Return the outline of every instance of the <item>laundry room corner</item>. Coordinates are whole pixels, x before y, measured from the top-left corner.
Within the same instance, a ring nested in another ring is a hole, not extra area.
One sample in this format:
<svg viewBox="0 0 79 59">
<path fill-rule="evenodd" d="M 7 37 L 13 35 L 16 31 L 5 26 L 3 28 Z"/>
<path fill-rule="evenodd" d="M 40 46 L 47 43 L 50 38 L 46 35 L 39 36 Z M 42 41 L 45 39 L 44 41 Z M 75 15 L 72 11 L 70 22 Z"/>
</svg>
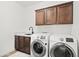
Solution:
<svg viewBox="0 0 79 59">
<path fill-rule="evenodd" d="M 56 57 L 79 57 L 79 1 L 0 1 L 0 57 L 28 57 L 26 58 L 33 57 L 51 57 L 49 58 Z"/>
</svg>

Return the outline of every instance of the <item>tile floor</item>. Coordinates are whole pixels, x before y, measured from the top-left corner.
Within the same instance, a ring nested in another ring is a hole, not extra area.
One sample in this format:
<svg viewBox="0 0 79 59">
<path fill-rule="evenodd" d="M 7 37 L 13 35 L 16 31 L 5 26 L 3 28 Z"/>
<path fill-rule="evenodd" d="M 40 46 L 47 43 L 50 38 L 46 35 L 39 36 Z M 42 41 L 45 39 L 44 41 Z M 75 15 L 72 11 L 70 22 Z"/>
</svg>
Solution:
<svg viewBox="0 0 79 59">
<path fill-rule="evenodd" d="M 17 51 L 17 52 L 7 57 L 30 57 L 30 55 Z"/>
</svg>

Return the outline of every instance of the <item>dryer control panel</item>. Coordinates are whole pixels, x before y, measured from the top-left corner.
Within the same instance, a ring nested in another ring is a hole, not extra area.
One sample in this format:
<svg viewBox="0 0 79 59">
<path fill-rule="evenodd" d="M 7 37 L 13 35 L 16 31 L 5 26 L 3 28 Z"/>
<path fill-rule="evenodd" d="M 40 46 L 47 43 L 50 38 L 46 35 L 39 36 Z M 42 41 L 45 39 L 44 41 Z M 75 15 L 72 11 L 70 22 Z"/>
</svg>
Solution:
<svg viewBox="0 0 79 59">
<path fill-rule="evenodd" d="M 66 38 L 66 42 L 74 42 L 73 39 L 74 38 Z"/>
</svg>

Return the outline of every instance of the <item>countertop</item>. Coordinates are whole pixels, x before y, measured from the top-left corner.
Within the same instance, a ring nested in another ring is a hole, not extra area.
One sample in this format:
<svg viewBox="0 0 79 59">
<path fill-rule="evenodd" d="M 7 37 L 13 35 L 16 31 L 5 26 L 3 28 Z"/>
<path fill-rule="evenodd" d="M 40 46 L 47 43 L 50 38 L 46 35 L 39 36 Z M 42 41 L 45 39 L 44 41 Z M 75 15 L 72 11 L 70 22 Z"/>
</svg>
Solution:
<svg viewBox="0 0 79 59">
<path fill-rule="evenodd" d="M 33 34 L 29 35 L 25 34 L 27 33 L 16 33 L 14 34 L 18 36 L 22 36 L 31 37 L 32 35 Z"/>
</svg>

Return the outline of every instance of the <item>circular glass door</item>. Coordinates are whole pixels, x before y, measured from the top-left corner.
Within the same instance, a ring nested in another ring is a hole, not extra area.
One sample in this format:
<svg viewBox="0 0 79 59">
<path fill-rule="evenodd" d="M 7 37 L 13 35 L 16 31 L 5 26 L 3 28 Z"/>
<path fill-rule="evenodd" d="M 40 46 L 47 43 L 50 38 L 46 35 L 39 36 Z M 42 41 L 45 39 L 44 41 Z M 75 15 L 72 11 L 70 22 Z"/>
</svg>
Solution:
<svg viewBox="0 0 79 59">
<path fill-rule="evenodd" d="M 71 49 L 63 43 L 59 43 L 57 44 L 53 47 L 52 48 L 50 51 L 50 56 L 53 57 L 74 57 L 74 53 L 73 53 L 72 49 Z"/>
<path fill-rule="evenodd" d="M 46 49 L 43 43 L 44 42 L 39 41 L 41 40 L 37 40 L 33 42 L 32 45 L 32 51 L 34 55 L 34 56 L 39 57 L 41 57 L 45 55 L 46 51 Z"/>
</svg>

